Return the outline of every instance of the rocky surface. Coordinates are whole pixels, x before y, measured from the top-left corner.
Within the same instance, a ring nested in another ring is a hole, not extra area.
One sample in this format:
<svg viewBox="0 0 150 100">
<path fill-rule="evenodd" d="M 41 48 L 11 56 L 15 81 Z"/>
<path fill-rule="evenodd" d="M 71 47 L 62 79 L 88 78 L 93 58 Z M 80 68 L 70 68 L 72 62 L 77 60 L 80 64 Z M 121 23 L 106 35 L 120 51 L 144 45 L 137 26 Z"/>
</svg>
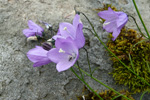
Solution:
<svg viewBox="0 0 150 100">
<path fill-rule="evenodd" d="M 94 24 L 95 28 L 102 40 L 106 42 L 107 38 L 107 33 L 102 30 L 102 26 L 99 21 L 97 14 L 92 10 L 96 8 L 103 7 L 103 3 L 111 4 L 119 9 L 121 9 L 128 14 L 132 15 L 137 19 L 139 24 L 141 25 L 132 3 L 131 0 L 0 0 L 0 61 L 0 100 L 69 100 L 71 99 L 76 100 L 76 96 L 82 93 L 83 84 L 77 79 L 73 73 L 69 70 L 59 73 L 57 71 L 54 64 L 51 63 L 47 65 L 41 67 L 33 68 L 31 63 L 26 56 L 29 49 L 34 48 L 37 43 L 26 43 L 26 37 L 22 34 L 22 30 L 28 27 L 26 22 L 30 19 L 39 24 L 39 20 L 41 20 L 53 24 L 57 26 L 60 22 L 71 22 L 73 17 L 65 18 L 69 14 L 74 11 L 74 6 L 76 5 L 78 10 L 84 12 L 91 20 Z M 89 39 L 90 45 L 85 47 L 88 49 L 92 66 L 92 68 L 99 67 L 99 68 L 94 74 L 95 78 L 96 77 L 106 84 L 115 89 L 118 90 L 125 88 L 124 86 L 116 85 L 111 75 L 107 74 L 112 71 L 111 64 L 113 64 L 109 61 L 109 57 L 103 46 L 99 43 L 97 39 L 92 36 L 90 32 L 84 30 L 85 35 L 87 39 Z M 138 6 L 141 12 L 141 14 L 145 22 L 148 29 L 150 25 L 149 21 L 150 17 L 150 0 L 136 0 Z M 80 50 L 80 58 L 79 60 L 80 66 L 86 70 L 88 70 L 87 63 L 85 59 L 86 57 L 84 50 Z M 95 90 L 103 91 L 101 90 L 107 89 L 103 86 L 98 84 L 98 83 L 87 77 L 86 80 Z M 88 23 L 82 15 L 81 18 L 85 28 L 86 27 L 90 28 Z M 137 29 L 131 18 L 127 25 L 132 28 Z M 143 100 L 150 100 L 150 96 L 148 94 L 144 96 Z M 136 100 L 139 100 L 141 94 L 134 95 Z"/>
</svg>

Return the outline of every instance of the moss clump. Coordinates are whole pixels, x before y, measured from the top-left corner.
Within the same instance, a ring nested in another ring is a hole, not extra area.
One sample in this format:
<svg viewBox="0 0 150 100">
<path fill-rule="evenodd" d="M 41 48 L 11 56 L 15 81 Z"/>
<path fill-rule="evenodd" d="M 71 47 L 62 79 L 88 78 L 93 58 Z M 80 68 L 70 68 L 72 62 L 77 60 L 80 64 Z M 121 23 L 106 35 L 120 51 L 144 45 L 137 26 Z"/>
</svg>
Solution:
<svg viewBox="0 0 150 100">
<path fill-rule="evenodd" d="M 150 52 L 149 54 L 150 48 L 150 40 L 144 41 L 144 38 L 139 35 L 135 30 L 123 28 L 120 34 L 115 41 L 109 40 L 107 44 L 108 48 L 123 62 L 131 69 L 141 77 L 145 79 L 149 84 L 150 82 L 150 69 L 148 65 L 149 65 L 150 61 Z M 114 67 L 112 74 L 117 83 L 121 84 L 128 85 L 132 92 L 134 93 L 141 92 L 146 90 L 150 90 L 150 86 L 149 86 L 140 79 L 130 71 L 121 64 L 116 58 L 112 56 L 111 59 L 113 62 L 113 69 Z M 132 60 L 132 64 L 131 61 L 129 58 L 129 53 Z M 109 37 L 112 38 L 112 37 L 111 33 Z M 144 42 L 139 42 L 139 41 L 143 41 Z M 132 66 L 133 65 L 135 66 Z"/>
<path fill-rule="evenodd" d="M 104 11 L 104 10 L 108 10 L 109 6 L 112 10 L 116 11 L 120 11 L 118 10 L 113 6 L 110 4 L 103 4 L 103 8 L 99 8 L 95 9 L 97 12 Z"/>
<path fill-rule="evenodd" d="M 110 90 L 105 90 L 104 92 L 100 92 L 99 95 L 99 96 L 105 100 L 111 100 L 116 97 L 117 95 L 118 97 L 117 98 L 113 100 L 128 100 L 124 98 L 125 97 L 119 96 L 114 92 Z M 89 91 L 88 89 L 84 88 L 84 91 L 82 96 L 78 96 L 78 98 L 77 96 L 78 100 L 100 100 L 94 93 Z M 121 90 L 123 91 L 118 92 L 124 95 L 132 100 L 134 100 L 132 96 L 131 98 L 131 94 L 127 91 L 125 90 Z"/>
</svg>

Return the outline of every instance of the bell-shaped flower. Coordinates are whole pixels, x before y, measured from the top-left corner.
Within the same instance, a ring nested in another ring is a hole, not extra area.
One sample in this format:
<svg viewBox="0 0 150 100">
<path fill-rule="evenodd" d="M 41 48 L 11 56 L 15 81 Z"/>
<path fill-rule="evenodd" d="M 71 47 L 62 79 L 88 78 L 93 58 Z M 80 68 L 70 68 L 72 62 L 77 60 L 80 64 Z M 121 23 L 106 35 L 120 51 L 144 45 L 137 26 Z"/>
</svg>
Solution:
<svg viewBox="0 0 150 100">
<path fill-rule="evenodd" d="M 82 48 L 84 46 L 85 42 L 85 40 L 82 29 L 83 27 L 83 25 L 80 20 L 80 16 L 77 14 L 76 14 L 73 21 L 73 24 L 72 24 L 65 22 L 59 24 L 59 29 L 57 35 L 53 36 L 53 39 L 57 40 L 55 39 L 60 38 L 64 38 L 65 39 L 69 37 L 74 41 L 78 48 Z"/>
<path fill-rule="evenodd" d="M 105 19 L 105 22 L 103 24 L 103 28 L 108 32 L 114 32 L 112 34 L 113 38 L 112 39 L 113 41 L 117 38 L 120 33 L 122 28 L 124 27 L 128 20 L 127 14 L 126 14 L 123 12 L 119 12 L 113 11 L 109 6 L 108 10 L 102 11 L 98 13 L 98 17 L 99 16 L 104 19 Z"/>
<path fill-rule="evenodd" d="M 56 68 L 58 71 L 59 72 L 64 71 L 68 69 L 72 66 L 73 66 L 77 59 L 78 59 L 79 55 L 78 48 L 72 39 L 70 37 L 66 39 L 60 38 L 58 38 L 55 42 L 55 44 L 56 48 L 54 48 L 49 51 L 48 52 L 48 56 L 51 61 L 55 63 L 57 63 Z"/>
<path fill-rule="evenodd" d="M 40 46 L 36 46 L 36 48 L 29 50 L 27 54 L 28 59 L 34 63 L 33 66 L 34 67 L 38 67 L 44 65 L 45 65 L 51 62 L 47 55 L 48 51 L 44 49 Z"/>
<path fill-rule="evenodd" d="M 24 28 L 23 33 L 26 37 L 35 36 L 40 36 L 41 38 L 42 34 L 42 32 L 45 30 L 40 26 L 39 26 L 32 21 L 30 19 L 28 22 L 29 29 L 25 29 Z"/>
</svg>

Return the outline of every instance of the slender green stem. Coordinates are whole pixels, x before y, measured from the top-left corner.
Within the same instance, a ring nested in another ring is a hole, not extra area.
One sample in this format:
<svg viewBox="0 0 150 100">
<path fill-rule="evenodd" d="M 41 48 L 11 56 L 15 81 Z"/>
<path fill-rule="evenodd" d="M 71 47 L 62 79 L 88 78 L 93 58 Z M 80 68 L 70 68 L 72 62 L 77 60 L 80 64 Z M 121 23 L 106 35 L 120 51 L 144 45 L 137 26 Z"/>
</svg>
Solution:
<svg viewBox="0 0 150 100">
<path fill-rule="evenodd" d="M 109 53 L 110 51 L 110 55 L 111 53 L 121 64 L 134 74 L 140 79 L 148 85 L 150 86 L 150 84 L 145 80 L 141 77 L 139 76 L 133 71 L 129 68 L 127 68 L 129 67 L 125 65 L 113 52 L 107 48 L 107 47 L 104 43 L 99 37 L 97 33 L 94 28 L 93 24 L 91 22 L 85 14 L 81 12 L 81 14 L 83 14 L 88 21 L 92 28 L 92 30 L 93 30 L 95 35 L 100 42 L 105 48 Z"/>
<path fill-rule="evenodd" d="M 130 52 L 133 48 L 134 47 L 139 44 L 148 40 L 149 39 L 146 39 L 139 41 L 131 47 Z"/>
<path fill-rule="evenodd" d="M 97 96 L 102 100 L 104 99 L 100 97 L 88 84 L 88 83 L 85 82 L 82 78 L 77 75 L 77 73 L 72 69 L 74 68 L 70 68 L 73 73 L 86 85 L 90 90 L 96 94 L 96 96 Z M 78 68 L 79 68 L 79 67 L 78 66 Z"/>
<path fill-rule="evenodd" d="M 145 91 L 145 93 L 144 91 L 140 98 L 140 100 L 142 100 L 143 97 L 146 92 L 147 92 L 149 91 Z"/>
<path fill-rule="evenodd" d="M 139 17 L 144 28 L 147 34 L 148 38 L 150 38 L 149 32 L 148 31 L 145 25 L 140 13 L 137 7 L 135 0 L 132 0 L 135 8 Z"/>
<path fill-rule="evenodd" d="M 92 76 L 80 68 L 76 65 L 74 66 L 78 68 L 82 71 L 82 72 L 96 81 L 107 88 L 111 90 L 120 95 L 129 100 L 132 100 L 127 97 L 121 94 L 115 90 L 105 84 L 96 78 Z"/>
<path fill-rule="evenodd" d="M 83 48 L 86 52 L 88 64 L 91 76 L 92 76 L 92 73 L 90 64 L 89 57 L 87 49 L 83 47 Z"/>
<path fill-rule="evenodd" d="M 114 100 L 122 95 L 123 94 L 117 96 L 110 100 Z"/>
<path fill-rule="evenodd" d="M 150 62 L 146 61 L 146 64 L 148 68 L 149 73 L 150 72 L 150 68 L 149 63 Z"/>
<path fill-rule="evenodd" d="M 98 69 L 100 68 L 98 67 L 94 68 L 94 70 L 92 72 L 92 76 L 94 72 Z"/>
<path fill-rule="evenodd" d="M 135 72 L 134 64 L 133 63 L 130 53 L 129 54 L 129 58 L 133 71 Z"/>
<path fill-rule="evenodd" d="M 79 70 L 79 71 L 83 80 L 84 80 L 84 77 L 80 69 Z M 77 63 L 77 64 L 80 68 L 78 60 Z"/>
<path fill-rule="evenodd" d="M 141 35 L 145 37 L 146 38 L 147 38 L 142 32 L 136 21 L 136 20 L 133 16 L 129 15 L 127 15 L 133 19 Z"/>
<path fill-rule="evenodd" d="M 96 35 L 97 34 L 95 30 L 94 27 L 91 22 L 88 18 L 84 13 L 80 12 L 82 14 L 83 14 L 86 19 L 87 19 L 91 26 L 94 32 L 94 35 Z M 95 33 L 96 33 L 96 34 L 95 34 Z"/>
<path fill-rule="evenodd" d="M 89 31 L 95 36 L 95 35 L 91 30 L 91 29 L 83 27 L 83 29 L 85 29 Z"/>
</svg>

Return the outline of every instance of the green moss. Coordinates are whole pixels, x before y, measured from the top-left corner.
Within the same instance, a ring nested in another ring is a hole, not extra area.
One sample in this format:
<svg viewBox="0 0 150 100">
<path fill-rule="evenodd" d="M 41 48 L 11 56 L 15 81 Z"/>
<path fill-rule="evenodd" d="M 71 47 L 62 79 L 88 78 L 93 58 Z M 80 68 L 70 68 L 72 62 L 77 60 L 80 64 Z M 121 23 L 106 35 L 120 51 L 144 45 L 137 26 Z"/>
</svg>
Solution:
<svg viewBox="0 0 150 100">
<path fill-rule="evenodd" d="M 79 99 L 77 100 L 83 100 L 84 97 L 85 99 L 86 100 L 100 100 L 94 93 L 89 91 L 88 89 L 84 88 L 83 93 L 83 95 L 81 96 L 76 97 Z M 111 100 L 115 97 L 118 96 L 116 93 L 110 90 L 104 90 L 106 91 L 102 92 L 99 93 L 100 97 L 101 97 L 105 100 Z M 120 91 L 120 93 L 126 96 L 132 100 L 134 100 L 131 96 L 131 95 L 128 91 L 124 90 Z M 120 96 L 117 98 L 113 100 L 128 100 L 124 98 L 125 97 Z"/>
<path fill-rule="evenodd" d="M 150 41 L 144 41 L 140 43 L 137 42 L 141 41 L 145 39 L 139 35 L 135 30 L 131 29 L 129 29 L 123 28 L 120 34 L 115 41 L 113 41 L 111 40 L 112 36 L 110 33 L 110 39 L 107 44 L 108 48 L 121 60 L 131 69 L 136 72 L 139 76 L 143 78 L 149 83 L 150 83 L 150 73 L 149 69 L 147 65 L 148 64 L 150 63 L 150 52 L 149 54 L 150 48 Z M 116 58 L 111 55 L 111 59 L 113 62 L 113 69 L 114 67 L 112 74 L 117 83 L 127 85 L 131 89 L 133 93 L 141 92 L 146 90 L 150 90 L 150 86 L 149 86 L 143 82 L 143 81 L 139 79 L 131 72 L 120 63 Z M 131 56 L 131 57 L 134 67 L 132 66 L 129 57 L 129 53 Z"/>
<path fill-rule="evenodd" d="M 112 10 L 116 11 L 120 11 L 118 10 L 113 6 L 110 4 L 103 4 L 103 8 L 99 8 L 95 9 L 97 12 L 104 11 L 104 10 L 108 10 L 109 6 Z"/>
</svg>

